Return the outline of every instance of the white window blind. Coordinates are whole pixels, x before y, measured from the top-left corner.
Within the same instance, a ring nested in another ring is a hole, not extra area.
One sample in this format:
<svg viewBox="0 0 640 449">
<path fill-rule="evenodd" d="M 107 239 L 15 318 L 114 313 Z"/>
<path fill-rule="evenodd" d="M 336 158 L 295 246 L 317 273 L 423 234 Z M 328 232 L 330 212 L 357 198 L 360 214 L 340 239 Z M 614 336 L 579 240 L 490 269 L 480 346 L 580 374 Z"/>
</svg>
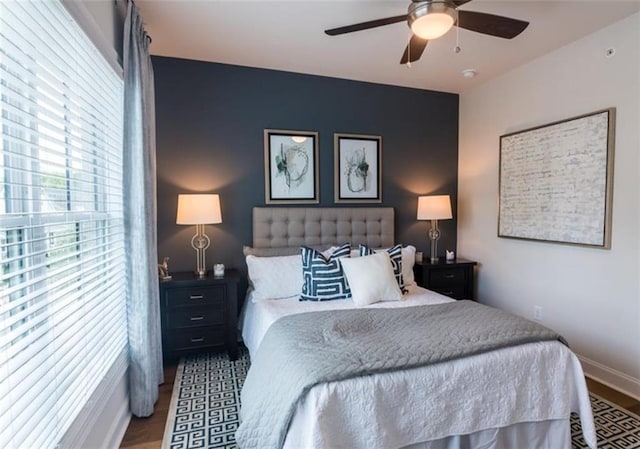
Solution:
<svg viewBox="0 0 640 449">
<path fill-rule="evenodd" d="M 48 448 L 56 446 L 117 357 L 127 346 L 126 322 L 122 188 L 123 83 L 58 0 L 42 1 L 0 1 L 0 124 L 2 128 L 0 157 L 0 321 L 0 448 Z"/>
</svg>

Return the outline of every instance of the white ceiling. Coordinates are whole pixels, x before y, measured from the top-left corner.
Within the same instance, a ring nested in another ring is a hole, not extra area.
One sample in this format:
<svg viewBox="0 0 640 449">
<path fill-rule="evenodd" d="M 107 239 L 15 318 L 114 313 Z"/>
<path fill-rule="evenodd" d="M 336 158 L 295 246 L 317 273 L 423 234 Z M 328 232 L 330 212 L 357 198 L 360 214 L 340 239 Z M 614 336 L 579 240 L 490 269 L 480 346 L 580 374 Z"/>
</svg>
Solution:
<svg viewBox="0 0 640 449">
<path fill-rule="evenodd" d="M 333 37 L 323 34 L 326 29 L 405 13 L 410 0 L 375 1 L 367 0 L 284 1 L 180 0 L 137 0 L 147 31 L 152 36 L 151 53 L 157 55 L 272 69 L 450 92 L 460 93 L 640 10 L 640 0 L 618 1 L 609 0 L 537 1 L 512 0 L 508 1 L 476 0 L 464 5 L 460 9 L 486 12 L 529 21 L 531 25 L 520 35 L 511 41 L 463 30 L 459 30 L 460 53 L 455 53 L 456 27 L 443 37 L 430 42 L 421 59 L 410 68 L 398 64 L 410 35 L 407 25 L 403 22 L 374 29 Z M 461 71 L 474 68 L 479 74 L 471 79 L 463 77 Z M 602 42 L 603 52 L 607 50 L 607 42 Z"/>
</svg>

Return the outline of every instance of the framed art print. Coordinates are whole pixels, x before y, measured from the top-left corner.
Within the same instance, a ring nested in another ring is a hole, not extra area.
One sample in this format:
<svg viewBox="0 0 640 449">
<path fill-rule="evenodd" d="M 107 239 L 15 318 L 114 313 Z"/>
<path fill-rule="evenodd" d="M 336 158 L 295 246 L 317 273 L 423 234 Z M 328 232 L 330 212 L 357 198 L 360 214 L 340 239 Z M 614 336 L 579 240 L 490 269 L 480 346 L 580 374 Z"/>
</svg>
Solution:
<svg viewBox="0 0 640 449">
<path fill-rule="evenodd" d="M 318 175 L 318 132 L 264 129 L 265 188 L 265 200 L 266 204 L 319 203 Z"/>
<path fill-rule="evenodd" d="M 381 193 L 381 162 L 382 138 L 378 136 L 347 134 L 341 134 L 335 133 L 334 138 L 335 164 L 335 203 L 378 203 L 382 202 Z"/>
<path fill-rule="evenodd" d="M 500 145 L 498 237 L 502 237 L 581 245 L 609 249 L 611 244 L 611 233 L 615 121 L 615 107 L 500 136 Z"/>
</svg>

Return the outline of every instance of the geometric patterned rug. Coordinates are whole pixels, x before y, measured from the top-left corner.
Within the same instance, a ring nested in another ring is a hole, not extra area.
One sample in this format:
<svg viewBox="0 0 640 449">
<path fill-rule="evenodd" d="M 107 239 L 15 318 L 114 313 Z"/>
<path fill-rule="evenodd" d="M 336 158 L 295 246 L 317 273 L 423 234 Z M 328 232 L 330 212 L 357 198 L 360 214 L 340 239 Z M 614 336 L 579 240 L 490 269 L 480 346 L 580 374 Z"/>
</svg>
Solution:
<svg viewBox="0 0 640 449">
<path fill-rule="evenodd" d="M 240 392 L 250 364 L 246 348 L 241 347 L 238 359 L 232 363 L 224 353 L 201 354 L 185 357 L 180 361 L 176 373 L 170 406 L 161 449 L 223 448 L 237 449 L 234 434 L 238 425 L 238 414 L 240 398 Z"/>
<path fill-rule="evenodd" d="M 640 417 L 608 401 L 593 394 L 590 394 L 590 398 L 599 449 L 636 449 L 640 448 Z M 574 449 L 582 449 L 588 447 L 583 438 L 579 419 L 577 415 L 572 414 L 571 424 L 572 444 Z"/>
<path fill-rule="evenodd" d="M 203 354 L 186 357 L 181 360 L 177 369 L 168 417 L 163 438 L 162 449 L 192 449 L 196 448 L 219 449 L 237 449 L 234 434 L 237 428 L 240 393 L 250 363 L 247 351 L 242 346 L 238 360 L 231 362 L 224 353 Z M 590 397 L 596 428 L 599 449 L 640 449 L 640 417 L 633 414 L 591 393 Z M 574 449 L 588 448 L 582 437 L 580 422 L 576 414 L 571 416 L 572 445 Z"/>
</svg>

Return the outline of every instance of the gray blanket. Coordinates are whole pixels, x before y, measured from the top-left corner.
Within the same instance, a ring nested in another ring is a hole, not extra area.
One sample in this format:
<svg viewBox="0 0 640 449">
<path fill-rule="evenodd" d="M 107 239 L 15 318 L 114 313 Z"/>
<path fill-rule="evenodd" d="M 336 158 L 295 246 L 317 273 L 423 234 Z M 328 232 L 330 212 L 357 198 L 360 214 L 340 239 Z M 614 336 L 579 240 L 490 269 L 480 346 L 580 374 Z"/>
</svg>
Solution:
<svg viewBox="0 0 640 449">
<path fill-rule="evenodd" d="M 545 327 L 511 314 L 470 301 L 458 301 L 444 304 L 403 308 L 342 310 L 305 313 L 283 317 L 270 327 L 256 353 L 241 393 L 241 423 L 236 433 L 236 439 L 241 449 L 281 448 L 297 403 L 313 386 L 321 383 L 443 362 L 504 347 L 536 341 L 562 339 L 559 335 Z"/>
</svg>

